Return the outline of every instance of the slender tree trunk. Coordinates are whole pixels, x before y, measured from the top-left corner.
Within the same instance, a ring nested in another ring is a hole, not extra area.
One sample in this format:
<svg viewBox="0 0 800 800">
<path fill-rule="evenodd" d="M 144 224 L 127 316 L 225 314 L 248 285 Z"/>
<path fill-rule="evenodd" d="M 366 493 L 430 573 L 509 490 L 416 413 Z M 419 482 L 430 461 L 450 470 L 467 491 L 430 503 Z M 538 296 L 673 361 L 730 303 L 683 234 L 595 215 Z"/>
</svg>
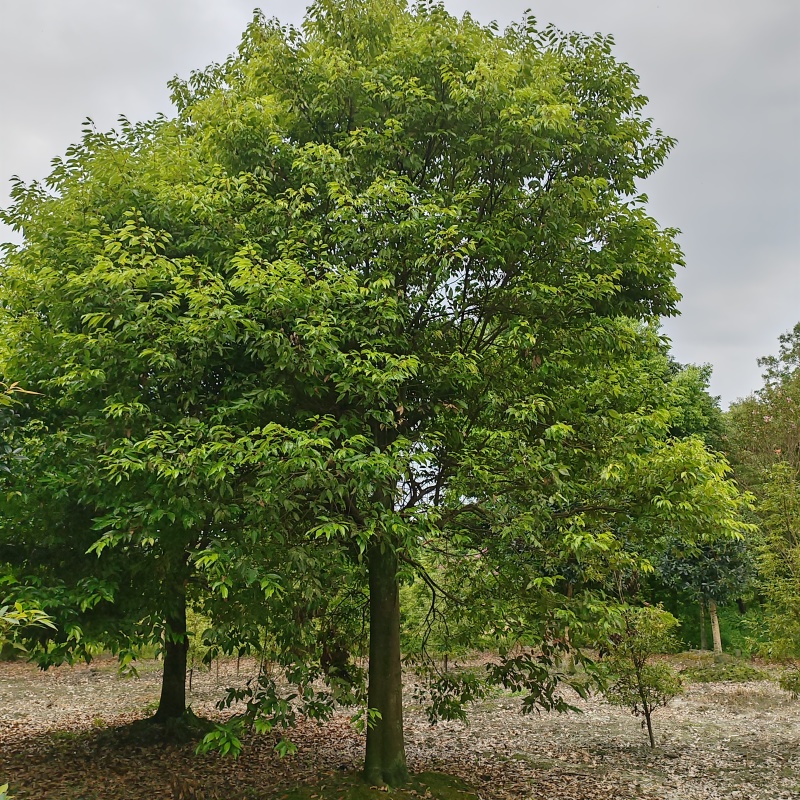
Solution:
<svg viewBox="0 0 800 800">
<path fill-rule="evenodd" d="M 708 642 L 706 624 L 705 603 L 705 599 L 701 598 L 699 603 L 700 617 L 700 650 L 704 651 L 708 650 Z"/>
<path fill-rule="evenodd" d="M 567 625 L 564 630 L 564 641 L 568 650 L 560 660 L 561 668 L 569 675 L 575 674 L 575 662 L 571 644 L 571 635 L 570 626 Z M 567 585 L 566 597 L 571 600 L 574 594 L 574 584 L 570 582 Z"/>
<path fill-rule="evenodd" d="M 400 786 L 408 780 L 408 773 L 404 747 L 401 668 L 399 587 L 397 575 L 398 564 L 396 555 L 385 542 L 373 544 L 368 553 L 370 600 L 370 629 L 368 707 L 379 712 L 381 718 L 373 720 L 367 731 L 366 754 L 364 776 L 367 782 L 374 785 Z"/>
<path fill-rule="evenodd" d="M 651 748 L 655 749 L 655 741 L 652 727 L 651 718 L 651 714 L 649 710 L 644 710 L 645 717 L 648 734 Z"/>
<path fill-rule="evenodd" d="M 709 608 L 709 612 L 711 623 L 713 642 L 713 649 L 715 653 L 720 653 L 723 651 L 720 632 L 716 601 L 710 598 L 708 602 Z"/>
<path fill-rule="evenodd" d="M 166 623 L 164 640 L 164 665 L 160 701 L 154 719 L 159 722 L 180 717 L 184 714 L 186 707 L 186 680 L 188 643 L 186 613 L 186 600 L 183 585 L 173 600 L 173 604 L 166 616 Z"/>
<path fill-rule="evenodd" d="M 651 716 L 651 710 L 645 691 L 643 673 L 646 661 L 646 658 L 638 663 L 634 661 L 638 692 L 641 702 L 642 711 L 644 715 L 651 748 L 655 749 L 655 741 L 652 727 Z"/>
</svg>

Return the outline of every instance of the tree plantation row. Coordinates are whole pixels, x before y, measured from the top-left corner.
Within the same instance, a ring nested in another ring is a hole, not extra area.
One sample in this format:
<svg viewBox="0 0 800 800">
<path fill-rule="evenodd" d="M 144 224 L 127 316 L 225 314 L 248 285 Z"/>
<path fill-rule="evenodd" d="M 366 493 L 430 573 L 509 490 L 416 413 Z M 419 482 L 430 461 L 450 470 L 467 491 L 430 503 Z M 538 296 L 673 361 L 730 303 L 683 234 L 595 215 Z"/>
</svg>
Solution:
<svg viewBox="0 0 800 800">
<path fill-rule="evenodd" d="M 678 690 L 669 674 L 644 669 L 677 635 L 689 645 L 701 618 L 721 650 L 719 615 L 734 646 L 776 658 L 800 657 L 797 416 L 800 393 L 800 327 L 783 339 L 759 392 L 724 415 L 707 392 L 709 370 L 674 363 L 657 322 L 676 311 L 675 269 L 683 263 L 673 230 L 658 227 L 636 185 L 661 165 L 673 144 L 646 116 L 635 73 L 613 57 L 611 40 L 537 28 L 532 18 L 501 32 L 427 1 L 409 8 L 402 0 L 317 0 L 300 32 L 256 16 L 233 57 L 170 84 L 177 115 L 101 134 L 91 124 L 43 183 L 17 184 L 3 220 L 22 234 L 22 245 L 5 245 L 0 263 L 0 429 L 2 633 L 45 667 L 111 650 L 128 669 L 146 648 L 158 647 L 164 668 L 157 722 L 184 715 L 189 642 L 207 656 L 255 654 L 265 666 L 257 682 L 221 697 L 238 715 L 208 734 L 203 747 L 237 751 L 243 726 L 286 733 L 278 747 L 288 751 L 297 718 L 328 719 L 336 707 L 350 706 L 366 733 L 365 777 L 372 784 L 402 785 L 408 778 L 404 747 L 401 669 L 404 660 L 421 673 L 430 719 L 457 719 L 494 685 L 522 692 L 524 709 L 569 710 L 568 689 L 603 685 L 623 703 L 653 708 Z M 448 659 L 479 648 L 497 654 L 483 672 L 448 670 Z"/>
</svg>

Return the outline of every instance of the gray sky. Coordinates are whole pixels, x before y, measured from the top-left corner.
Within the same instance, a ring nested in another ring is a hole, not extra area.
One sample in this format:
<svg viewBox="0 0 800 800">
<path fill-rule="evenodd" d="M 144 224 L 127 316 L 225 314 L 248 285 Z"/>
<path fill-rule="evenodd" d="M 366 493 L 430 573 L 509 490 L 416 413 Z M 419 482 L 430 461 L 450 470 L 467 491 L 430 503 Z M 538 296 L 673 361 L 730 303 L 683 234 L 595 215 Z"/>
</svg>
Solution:
<svg viewBox="0 0 800 800">
<path fill-rule="evenodd" d="M 662 224 L 680 228 L 688 266 L 679 276 L 682 316 L 665 324 L 679 361 L 714 364 L 712 391 L 722 396 L 724 406 L 761 385 L 756 358 L 777 350 L 777 336 L 800 321 L 800 4 L 797 0 L 475 0 L 445 0 L 449 10 L 507 24 L 530 6 L 540 23 L 552 22 L 562 29 L 614 34 L 617 56 L 638 71 L 654 122 L 680 142 L 664 168 L 643 187 L 651 198 L 650 210 Z M 25 180 L 45 177 L 52 159 L 80 137 L 81 120 L 91 117 L 101 129 L 111 127 L 120 113 L 136 121 L 170 110 L 166 80 L 223 58 L 235 48 L 257 0 L 69 0 L 0 0 L 0 206 L 7 204 L 8 178 L 15 173 Z M 261 4 L 265 14 L 298 24 L 306 3 L 274 0 Z M 0 226 L 0 241 L 13 238 Z"/>
</svg>

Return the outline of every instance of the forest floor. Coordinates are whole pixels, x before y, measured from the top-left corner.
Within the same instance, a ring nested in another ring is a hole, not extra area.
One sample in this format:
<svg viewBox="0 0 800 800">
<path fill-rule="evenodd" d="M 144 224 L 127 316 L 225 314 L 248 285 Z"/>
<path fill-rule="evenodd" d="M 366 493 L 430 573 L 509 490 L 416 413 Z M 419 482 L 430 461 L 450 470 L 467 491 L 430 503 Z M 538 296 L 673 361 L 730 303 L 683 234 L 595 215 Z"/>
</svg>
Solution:
<svg viewBox="0 0 800 800">
<path fill-rule="evenodd" d="M 771 680 L 687 684 L 685 693 L 653 716 L 658 748 L 651 750 L 637 719 L 597 698 L 575 701 L 583 713 L 520 716 L 520 699 L 502 694 L 473 707 L 470 726 L 443 722 L 433 728 L 409 695 L 406 712 L 407 752 L 411 770 L 444 772 L 464 778 L 482 800 L 529 798 L 556 800 L 718 800 L 787 800 L 800 797 L 800 701 L 794 701 Z M 143 727 L 130 724 L 151 714 L 158 697 L 160 674 L 158 662 L 143 662 L 139 679 L 119 678 L 114 661 L 102 659 L 91 664 L 40 671 L 27 663 L 0 663 L 0 785 L 7 780 L 15 800 L 119 800 L 191 797 L 224 800 L 282 797 L 291 786 L 359 769 L 365 744 L 344 713 L 323 726 L 302 722 L 292 737 L 299 747 L 298 754 L 281 759 L 272 751 L 275 739 L 264 735 L 248 741 L 239 760 L 210 755 L 194 756 L 194 744 L 168 744 L 142 734 Z M 193 675 L 190 704 L 197 715 L 212 717 L 222 688 L 249 678 L 256 665 L 243 659 L 238 674 L 235 660 Z"/>
</svg>

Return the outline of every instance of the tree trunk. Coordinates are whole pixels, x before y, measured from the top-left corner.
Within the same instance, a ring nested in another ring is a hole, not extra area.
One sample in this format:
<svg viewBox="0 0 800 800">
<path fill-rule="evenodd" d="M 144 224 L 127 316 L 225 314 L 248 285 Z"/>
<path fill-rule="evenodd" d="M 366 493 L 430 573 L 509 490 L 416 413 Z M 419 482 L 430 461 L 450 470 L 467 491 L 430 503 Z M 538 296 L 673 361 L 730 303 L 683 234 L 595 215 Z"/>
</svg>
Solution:
<svg viewBox="0 0 800 800">
<path fill-rule="evenodd" d="M 649 702 L 646 694 L 643 675 L 646 662 L 646 657 L 638 661 L 634 657 L 634 663 L 638 692 L 641 703 L 642 712 L 644 716 L 648 733 L 651 748 L 655 748 L 655 741 L 652 726 L 651 716 L 652 708 Z"/>
<path fill-rule="evenodd" d="M 645 717 L 649 740 L 651 748 L 655 749 L 655 741 L 652 726 L 651 717 L 651 713 L 648 708 L 644 713 Z"/>
<path fill-rule="evenodd" d="M 700 650 L 704 651 L 708 650 L 708 642 L 706 624 L 705 603 L 705 599 L 701 598 L 699 603 L 700 617 Z"/>
<path fill-rule="evenodd" d="M 186 707 L 186 680 L 188 641 L 186 615 L 186 599 L 182 585 L 180 591 L 174 599 L 174 604 L 167 614 L 164 638 L 164 665 L 160 701 L 154 719 L 159 722 L 180 717 L 184 714 Z"/>
<path fill-rule="evenodd" d="M 711 623 L 713 642 L 713 649 L 715 653 L 720 653 L 723 651 L 720 632 L 716 601 L 710 598 L 708 602 L 709 608 L 709 612 Z"/>
<path fill-rule="evenodd" d="M 570 626 L 566 625 L 564 631 L 563 638 L 567 649 L 565 654 L 559 660 L 561 668 L 567 674 L 571 675 L 575 674 L 575 665 L 574 654 L 572 650 L 570 633 Z M 566 596 L 568 600 L 572 600 L 574 593 L 574 584 L 570 582 L 567 586 Z"/>
<path fill-rule="evenodd" d="M 379 712 L 381 718 L 373 720 L 367 731 L 366 755 L 364 777 L 372 785 L 400 786 L 408 780 L 408 773 L 404 748 L 400 638 L 400 612 L 397 556 L 390 548 L 388 542 L 372 544 L 368 554 L 370 601 L 370 630 L 368 708 Z"/>
</svg>

